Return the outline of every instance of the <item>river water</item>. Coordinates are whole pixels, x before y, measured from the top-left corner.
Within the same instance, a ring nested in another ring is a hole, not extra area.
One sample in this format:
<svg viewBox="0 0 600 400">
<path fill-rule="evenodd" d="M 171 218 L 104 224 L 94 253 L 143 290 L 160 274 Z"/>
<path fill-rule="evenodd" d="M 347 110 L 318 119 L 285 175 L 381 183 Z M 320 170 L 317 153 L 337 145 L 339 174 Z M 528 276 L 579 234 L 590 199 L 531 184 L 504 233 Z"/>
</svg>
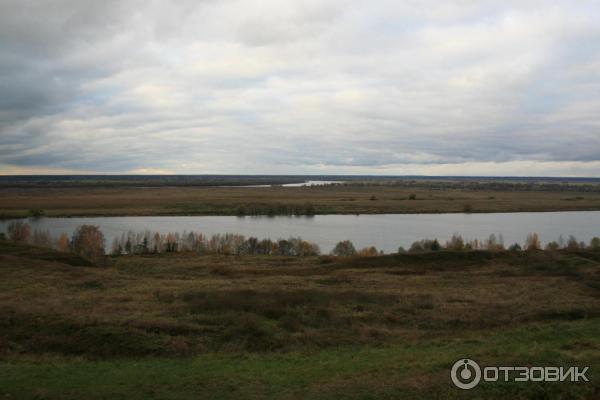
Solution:
<svg viewBox="0 0 600 400">
<path fill-rule="evenodd" d="M 558 239 L 561 234 L 566 241 L 570 234 L 587 243 L 593 236 L 600 236 L 600 211 L 579 212 L 502 213 L 470 214 L 415 214 L 347 215 L 320 215 L 309 217 L 286 217 L 185 216 L 98 217 L 80 218 L 42 218 L 26 220 L 33 229 L 48 230 L 55 238 L 62 233 L 70 234 L 81 224 L 91 224 L 99 226 L 106 238 L 107 248 L 114 238 L 128 231 L 141 232 L 148 230 L 160 233 L 194 231 L 209 235 L 220 233 L 237 233 L 247 236 L 276 239 L 300 236 L 304 239 L 318 244 L 324 252 L 329 252 L 339 240 L 350 240 L 359 248 L 372 245 L 386 252 L 394 252 L 401 246 L 408 248 L 412 242 L 425 238 L 437 238 L 443 243 L 455 233 L 461 234 L 465 240 L 487 238 L 491 233 L 502 234 L 506 246 L 515 242 L 523 244 L 528 233 L 537 231 L 543 243 Z M 9 221 L 0 221 L 0 232 L 5 232 Z"/>
</svg>

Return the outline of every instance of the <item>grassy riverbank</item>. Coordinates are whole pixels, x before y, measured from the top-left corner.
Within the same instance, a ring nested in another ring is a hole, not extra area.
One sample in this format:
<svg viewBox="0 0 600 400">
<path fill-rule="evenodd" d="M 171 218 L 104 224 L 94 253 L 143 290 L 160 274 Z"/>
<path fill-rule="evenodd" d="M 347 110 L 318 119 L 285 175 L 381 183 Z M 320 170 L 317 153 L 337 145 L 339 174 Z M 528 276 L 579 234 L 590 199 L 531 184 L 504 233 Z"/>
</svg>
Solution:
<svg viewBox="0 0 600 400">
<path fill-rule="evenodd" d="M 593 252 L 443 252 L 360 258 L 248 256 L 200 256 L 192 254 L 167 254 L 111 257 L 109 268 L 94 267 L 76 256 L 0 241 L 0 312 L 0 395 L 9 398 L 355 398 L 442 397 L 529 398 L 592 397 L 600 388 L 594 371 L 600 364 L 600 256 Z M 467 393 L 452 388 L 447 374 L 452 363 L 460 357 L 472 357 L 487 365 L 591 365 L 591 383 L 485 384 Z"/>
<path fill-rule="evenodd" d="M 344 214 L 415 213 L 554 211 L 600 210 L 600 192 L 594 191 L 560 190 L 522 190 L 492 189 L 486 186 L 480 189 L 450 187 L 442 189 L 421 184 L 414 186 L 376 185 L 370 186 L 355 185 L 339 186 L 304 187 L 237 188 L 227 187 L 119 187 L 5 188 L 0 189 L 0 217 L 8 218 L 29 216 L 40 212 L 47 216 L 117 216 L 140 215 L 237 215 Z"/>
</svg>

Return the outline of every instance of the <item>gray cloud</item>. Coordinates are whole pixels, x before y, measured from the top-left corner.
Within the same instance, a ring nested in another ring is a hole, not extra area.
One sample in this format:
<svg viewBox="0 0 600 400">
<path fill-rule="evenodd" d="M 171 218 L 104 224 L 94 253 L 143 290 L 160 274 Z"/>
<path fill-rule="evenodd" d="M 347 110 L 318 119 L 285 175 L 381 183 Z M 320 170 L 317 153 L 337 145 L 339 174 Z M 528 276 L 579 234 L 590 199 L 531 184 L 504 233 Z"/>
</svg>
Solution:
<svg viewBox="0 0 600 400">
<path fill-rule="evenodd" d="M 515 1 L 511 2 L 409 2 L 379 1 L 374 4 L 352 1 L 203 1 L 107 1 L 2 1 L 0 12 L 0 173 L 57 172 L 289 173 L 407 173 L 600 175 L 600 11 L 594 1 L 568 2 Z"/>
</svg>

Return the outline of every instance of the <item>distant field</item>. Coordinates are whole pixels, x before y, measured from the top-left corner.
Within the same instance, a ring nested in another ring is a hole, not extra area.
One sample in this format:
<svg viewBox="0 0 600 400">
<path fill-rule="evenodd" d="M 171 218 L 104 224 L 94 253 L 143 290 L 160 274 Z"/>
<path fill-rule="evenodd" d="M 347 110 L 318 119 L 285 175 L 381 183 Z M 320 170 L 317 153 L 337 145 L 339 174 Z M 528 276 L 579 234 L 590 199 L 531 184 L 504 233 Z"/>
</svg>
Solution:
<svg viewBox="0 0 600 400">
<path fill-rule="evenodd" d="M 75 256 L 0 241 L 0 397 L 25 399 L 200 398 L 316 398 L 320 399 L 425 398 L 594 398 L 600 389 L 597 369 L 600 365 L 600 254 L 591 252 L 443 252 L 346 259 L 326 257 L 299 258 L 248 256 L 244 257 L 177 254 L 113 257 L 108 268 L 95 267 Z M 490 365 L 591 365 L 590 383 L 539 383 L 483 384 L 468 393 L 451 387 L 448 370 L 454 361 L 465 356 Z"/>
<path fill-rule="evenodd" d="M 562 177 L 484 177 L 470 176 L 464 177 L 442 176 L 380 176 L 358 175 L 0 175 L 0 188 L 13 188 L 38 187 L 42 188 L 55 187 L 161 187 L 169 186 L 186 187 L 266 185 L 278 185 L 311 181 L 341 181 L 353 184 L 402 185 L 420 185 L 442 187 L 463 187 L 480 188 L 484 187 L 510 189 L 554 189 L 569 190 L 569 187 L 590 188 L 600 192 L 600 178 Z"/>
<path fill-rule="evenodd" d="M 600 210 L 600 193 L 594 185 L 588 186 L 571 185 L 541 189 L 536 187 L 488 184 L 484 185 L 419 182 L 398 184 L 357 184 L 336 186 L 243 188 L 234 187 L 49 187 L 0 188 L 0 217 L 25 217 L 37 212 L 50 216 L 114 216 L 137 215 L 255 215 L 308 214 L 420 213 L 467 212 L 565 211 L 588 210 Z"/>
</svg>

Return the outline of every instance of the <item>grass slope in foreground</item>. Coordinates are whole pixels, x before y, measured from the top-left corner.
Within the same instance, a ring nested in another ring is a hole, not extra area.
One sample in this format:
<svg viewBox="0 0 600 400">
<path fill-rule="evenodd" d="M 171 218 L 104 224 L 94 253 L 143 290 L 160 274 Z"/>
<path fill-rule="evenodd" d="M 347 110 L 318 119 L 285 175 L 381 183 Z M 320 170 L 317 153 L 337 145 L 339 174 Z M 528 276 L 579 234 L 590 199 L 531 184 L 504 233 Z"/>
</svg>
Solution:
<svg viewBox="0 0 600 400">
<path fill-rule="evenodd" d="M 187 254 L 114 257 L 110 268 L 91 267 L 84 259 L 0 241 L 0 355 L 0 395 L 4 398 L 140 398 L 196 399 L 201 398 L 533 398 L 594 398 L 600 389 L 596 372 L 600 362 L 600 254 L 588 252 L 533 252 L 529 253 L 451 252 L 344 259 L 310 258 L 201 256 Z M 460 391 L 451 386 L 448 370 L 454 361 L 467 356 L 489 365 L 591 365 L 590 383 L 483 383 L 471 391 Z"/>
</svg>

